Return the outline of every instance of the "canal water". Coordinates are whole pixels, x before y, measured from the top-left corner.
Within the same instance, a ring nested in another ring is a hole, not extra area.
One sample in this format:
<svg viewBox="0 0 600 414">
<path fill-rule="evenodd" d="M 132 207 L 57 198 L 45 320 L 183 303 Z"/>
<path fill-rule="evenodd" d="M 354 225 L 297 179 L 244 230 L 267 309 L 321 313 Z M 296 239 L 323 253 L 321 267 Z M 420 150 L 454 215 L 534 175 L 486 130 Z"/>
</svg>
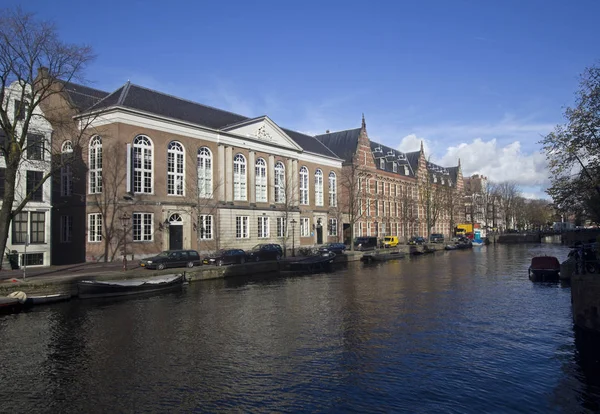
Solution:
<svg viewBox="0 0 600 414">
<path fill-rule="evenodd" d="M 531 257 L 546 253 L 564 260 L 569 250 L 557 244 L 475 247 L 472 251 L 453 251 L 373 265 L 353 263 L 332 273 L 292 277 L 227 279 L 194 283 L 180 292 L 123 300 L 75 301 L 35 309 L 30 312 L 0 317 L 0 412 L 344 412 L 473 413 L 594 412 L 600 409 L 600 384 L 596 351 L 573 330 L 569 288 L 558 284 L 534 284 L 528 280 L 527 270 Z"/>
</svg>

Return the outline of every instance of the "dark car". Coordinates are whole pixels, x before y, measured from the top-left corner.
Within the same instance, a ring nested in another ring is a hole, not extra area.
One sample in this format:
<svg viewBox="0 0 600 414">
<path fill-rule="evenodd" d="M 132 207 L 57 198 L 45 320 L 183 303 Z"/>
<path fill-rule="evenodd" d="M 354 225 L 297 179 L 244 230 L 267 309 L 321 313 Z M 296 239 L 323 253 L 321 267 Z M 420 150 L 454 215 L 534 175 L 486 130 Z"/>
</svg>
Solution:
<svg viewBox="0 0 600 414">
<path fill-rule="evenodd" d="M 203 264 L 208 265 L 215 265 L 219 266 L 233 264 L 242 264 L 246 262 L 247 256 L 245 251 L 241 249 L 227 249 L 225 250 L 220 250 L 215 254 L 210 256 L 203 259 Z"/>
<path fill-rule="evenodd" d="M 426 243 L 426 242 L 425 238 L 418 236 L 414 236 L 410 238 L 408 242 L 409 245 L 421 245 Z"/>
<path fill-rule="evenodd" d="M 346 248 L 345 244 L 341 243 L 329 243 L 325 244 L 319 248 L 319 252 L 323 253 L 332 252 L 336 254 L 342 254 L 346 249 Z"/>
<path fill-rule="evenodd" d="M 436 233 L 432 233 L 429 238 L 429 241 L 432 243 L 442 243 L 444 242 L 444 238 L 443 234 Z"/>
<path fill-rule="evenodd" d="M 376 248 L 378 244 L 378 242 L 377 237 L 357 237 L 354 242 L 355 249 L 360 250 L 372 250 Z"/>
<path fill-rule="evenodd" d="M 181 267 L 192 267 L 202 265 L 201 260 L 197 251 L 193 250 L 167 250 L 169 251 L 164 251 L 153 257 L 147 258 L 140 261 L 140 266 L 150 269 L 156 269 L 161 270 L 166 268 Z"/>
<path fill-rule="evenodd" d="M 274 260 L 278 260 L 282 258 L 283 254 L 282 247 L 278 244 L 269 243 L 267 244 L 259 244 L 253 247 L 251 251 L 247 252 L 247 256 L 249 261 L 257 261 Z"/>
</svg>

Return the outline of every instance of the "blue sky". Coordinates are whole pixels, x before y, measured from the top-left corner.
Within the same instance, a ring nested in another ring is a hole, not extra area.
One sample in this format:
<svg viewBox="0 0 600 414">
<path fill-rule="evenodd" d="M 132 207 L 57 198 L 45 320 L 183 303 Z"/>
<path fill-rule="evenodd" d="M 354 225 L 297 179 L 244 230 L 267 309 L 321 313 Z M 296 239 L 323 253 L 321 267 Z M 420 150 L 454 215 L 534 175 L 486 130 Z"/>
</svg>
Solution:
<svg viewBox="0 0 600 414">
<path fill-rule="evenodd" d="M 432 160 L 447 166 L 456 165 L 460 156 L 464 174 L 481 173 L 495 181 L 516 180 L 526 195 L 542 195 L 548 175 L 538 141 L 562 120 L 563 107 L 572 105 L 580 74 L 585 67 L 599 62 L 598 51 L 600 2 L 592 0 L 571 2 L 550 0 L 460 1 L 252 1 L 106 1 L 101 3 L 66 1 L 4 1 L 5 5 L 21 4 L 24 9 L 56 22 L 64 41 L 91 44 L 98 56 L 86 73 L 91 85 L 111 91 L 127 81 L 248 116 L 268 115 L 279 125 L 313 134 L 358 127 L 364 112 L 370 139 L 407 151 L 417 150 L 422 139 Z"/>
</svg>

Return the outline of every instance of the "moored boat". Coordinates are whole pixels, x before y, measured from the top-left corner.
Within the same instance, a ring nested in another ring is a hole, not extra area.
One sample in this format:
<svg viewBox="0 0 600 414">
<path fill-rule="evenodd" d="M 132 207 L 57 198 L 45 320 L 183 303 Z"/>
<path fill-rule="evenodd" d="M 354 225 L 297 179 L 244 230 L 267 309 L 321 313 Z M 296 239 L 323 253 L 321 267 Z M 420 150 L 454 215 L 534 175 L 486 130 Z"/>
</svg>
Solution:
<svg viewBox="0 0 600 414">
<path fill-rule="evenodd" d="M 30 296 L 28 295 L 24 303 L 24 307 L 28 307 L 65 301 L 72 299 L 71 298 L 71 294 L 67 293 L 59 293 L 55 294 L 43 295 L 38 295 Z"/>
<path fill-rule="evenodd" d="M 394 251 L 392 252 L 379 252 L 367 253 L 362 256 L 361 260 L 366 262 L 377 261 L 386 261 L 390 260 L 401 259 L 405 257 L 405 253 L 400 251 Z"/>
<path fill-rule="evenodd" d="M 288 259 L 280 262 L 281 270 L 286 271 L 299 272 L 314 273 L 312 272 L 326 271 L 330 270 L 336 254 L 329 252 L 328 254 Z"/>
<path fill-rule="evenodd" d="M 535 281 L 558 281 L 560 273 L 560 263 L 556 257 L 550 256 L 538 256 L 532 258 L 530 268 L 529 266 L 528 272 L 530 280 Z"/>
<path fill-rule="evenodd" d="M 4 297 L 0 297 L 0 314 L 8 314 L 18 312 L 22 309 L 23 305 L 18 298 Z"/>
<path fill-rule="evenodd" d="M 182 274 L 177 275 L 168 275 L 164 277 L 154 278 L 135 279 L 118 281 L 107 281 L 85 280 L 77 283 L 78 292 L 78 296 L 83 299 L 109 297 L 132 295 L 156 292 L 179 288 L 183 285 L 186 277 Z"/>
</svg>

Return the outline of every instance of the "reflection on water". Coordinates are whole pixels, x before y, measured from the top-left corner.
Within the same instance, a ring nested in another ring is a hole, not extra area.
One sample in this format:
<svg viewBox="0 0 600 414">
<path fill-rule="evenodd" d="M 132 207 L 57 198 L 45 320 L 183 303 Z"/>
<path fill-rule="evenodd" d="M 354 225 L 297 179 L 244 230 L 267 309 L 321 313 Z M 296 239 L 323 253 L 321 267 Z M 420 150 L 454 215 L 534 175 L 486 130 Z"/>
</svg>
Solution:
<svg viewBox="0 0 600 414">
<path fill-rule="evenodd" d="M 572 328 L 569 289 L 555 284 L 532 284 L 526 275 L 531 256 L 547 253 L 564 260 L 568 251 L 558 245 L 483 246 L 472 251 L 454 251 L 374 265 L 356 263 L 331 274 L 278 278 L 241 278 L 195 283 L 182 292 L 124 300 L 74 301 L 0 318 L 0 399 L 3 411 L 70 412 L 135 411 L 360 412 L 592 412 L 599 409 L 600 389 L 597 348 Z"/>
</svg>

